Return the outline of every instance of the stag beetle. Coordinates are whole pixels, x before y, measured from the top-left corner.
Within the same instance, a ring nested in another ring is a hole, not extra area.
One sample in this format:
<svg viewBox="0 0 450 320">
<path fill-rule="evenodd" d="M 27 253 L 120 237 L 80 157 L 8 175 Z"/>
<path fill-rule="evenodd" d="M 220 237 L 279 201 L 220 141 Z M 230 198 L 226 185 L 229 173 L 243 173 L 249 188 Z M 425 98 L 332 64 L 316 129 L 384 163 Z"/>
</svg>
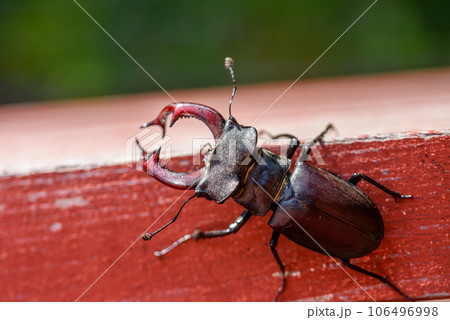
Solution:
<svg viewBox="0 0 450 320">
<path fill-rule="evenodd" d="M 252 215 L 265 216 L 269 211 L 273 212 L 268 224 L 274 229 L 269 246 L 282 274 L 282 282 L 274 300 L 277 301 L 283 291 L 286 281 L 285 268 L 277 252 L 277 244 L 280 233 L 300 245 L 322 254 L 339 259 L 344 266 L 376 279 L 388 285 L 404 297 L 411 299 L 384 277 L 351 264 L 350 259 L 362 257 L 374 251 L 379 245 L 384 235 L 383 219 L 380 212 L 370 198 L 357 187 L 358 182 L 364 180 L 397 199 L 413 198 L 389 189 L 364 174 L 356 173 L 346 180 L 326 170 L 315 167 L 305 162 L 314 144 L 321 141 L 325 134 L 334 127 L 331 124 L 309 143 L 303 147 L 295 167 L 290 173 L 292 157 L 299 146 L 299 141 L 295 136 L 288 134 L 280 134 L 271 138 L 289 138 L 290 142 L 285 155 L 279 155 L 263 148 L 257 147 L 257 132 L 255 128 L 241 125 L 231 114 L 231 105 L 237 88 L 233 70 L 233 59 L 225 58 L 225 67 L 230 70 L 233 83 L 233 90 L 229 106 L 229 116 L 226 120 L 214 109 L 201 104 L 180 102 L 170 104 L 163 109 L 155 120 L 143 124 L 141 128 L 157 125 L 162 128 L 164 136 L 167 117 L 172 114 L 171 126 L 182 117 L 193 117 L 203 122 L 209 128 L 217 142 L 215 147 L 207 153 L 204 159 L 205 165 L 196 171 L 185 173 L 173 172 L 159 162 L 160 147 L 150 155 L 135 139 L 141 151 L 141 160 L 143 169 L 157 180 L 171 187 L 181 189 L 195 189 L 195 194 L 185 201 L 173 219 L 155 232 L 142 234 L 142 240 L 149 240 L 176 220 L 186 203 L 194 197 L 202 197 L 220 204 L 231 198 L 246 210 L 225 230 L 197 231 L 186 235 L 164 250 L 156 251 L 154 255 L 161 256 L 189 239 L 221 237 L 237 232 Z M 234 152 L 234 161 L 230 161 L 230 149 Z"/>
</svg>

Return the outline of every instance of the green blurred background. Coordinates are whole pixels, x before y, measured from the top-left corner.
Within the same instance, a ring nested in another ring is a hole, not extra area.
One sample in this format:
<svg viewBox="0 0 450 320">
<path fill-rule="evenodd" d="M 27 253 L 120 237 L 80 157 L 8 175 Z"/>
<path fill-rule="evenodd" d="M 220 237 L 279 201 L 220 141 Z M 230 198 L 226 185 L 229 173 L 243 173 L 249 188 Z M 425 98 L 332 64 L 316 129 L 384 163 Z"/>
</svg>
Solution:
<svg viewBox="0 0 450 320">
<path fill-rule="evenodd" d="M 78 1 L 165 89 L 230 85 L 229 75 L 223 69 L 223 58 L 230 55 L 235 60 L 239 83 L 251 83 L 295 79 L 371 4 L 373 0 L 354 1 L 346 0 L 298 0 L 294 1 L 242 0 L 213 1 L 151 0 L 80 0 Z M 0 0 L 0 104 L 29 101 L 61 99 L 161 90 L 72 0 L 8 1 Z M 305 78 L 447 66 L 450 61 L 450 1 L 398 0 L 380 0 L 368 12 L 305 76 Z"/>
</svg>

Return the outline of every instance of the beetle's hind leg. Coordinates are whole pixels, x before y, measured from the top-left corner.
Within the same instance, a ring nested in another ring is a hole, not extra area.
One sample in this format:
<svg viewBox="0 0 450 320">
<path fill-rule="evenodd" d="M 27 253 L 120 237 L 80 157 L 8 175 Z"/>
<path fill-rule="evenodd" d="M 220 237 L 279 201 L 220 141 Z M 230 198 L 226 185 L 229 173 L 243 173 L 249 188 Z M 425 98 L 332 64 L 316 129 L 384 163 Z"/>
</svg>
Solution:
<svg viewBox="0 0 450 320">
<path fill-rule="evenodd" d="M 362 179 L 366 181 L 380 189 L 385 192 L 394 197 L 394 199 L 410 199 L 413 197 L 410 195 L 403 195 L 388 188 L 384 186 L 378 182 L 367 176 L 363 174 L 359 173 L 356 173 L 351 176 L 351 178 L 347 181 L 356 186 Z"/>
<path fill-rule="evenodd" d="M 345 266 L 351 269 L 361 273 L 368 276 L 372 277 L 382 282 L 383 283 L 388 285 L 397 292 L 407 299 L 411 301 L 413 301 L 409 296 L 404 293 L 394 285 L 386 278 L 374 273 L 361 268 L 351 263 L 349 259 L 340 259 L 341 263 Z"/>
<path fill-rule="evenodd" d="M 270 247 L 273 255 L 276 261 L 280 268 L 282 276 L 282 283 L 274 300 L 274 302 L 278 301 L 279 298 L 285 287 L 286 281 L 285 268 L 280 258 L 276 249 L 280 233 L 276 231 L 274 231 L 270 242 Z"/>
<path fill-rule="evenodd" d="M 176 241 L 170 246 L 162 250 L 154 252 L 155 256 L 159 257 L 164 255 L 186 241 L 190 239 L 195 239 L 195 240 L 207 238 L 223 237 L 237 232 L 252 215 L 249 211 L 245 210 L 233 223 L 231 223 L 227 229 L 220 230 L 202 231 L 196 229 L 191 234 L 187 234 Z"/>
</svg>

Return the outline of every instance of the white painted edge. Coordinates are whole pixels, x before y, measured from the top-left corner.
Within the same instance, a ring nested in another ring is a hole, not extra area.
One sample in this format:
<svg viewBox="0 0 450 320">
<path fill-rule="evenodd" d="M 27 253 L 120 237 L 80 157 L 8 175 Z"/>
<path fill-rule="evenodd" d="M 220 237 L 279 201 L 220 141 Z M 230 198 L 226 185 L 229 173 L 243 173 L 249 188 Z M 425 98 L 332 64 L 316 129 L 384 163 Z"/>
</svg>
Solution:
<svg viewBox="0 0 450 320">
<path fill-rule="evenodd" d="M 23 176 L 35 174 L 58 172 L 68 172 L 81 170 L 86 171 L 102 167 L 120 165 L 127 165 L 132 166 L 127 160 L 125 156 L 118 156 L 110 158 L 112 160 L 78 159 L 74 159 L 57 164 L 33 163 L 26 167 L 7 169 L 9 168 L 0 168 L 0 177 L 17 176 Z M 361 143 L 382 142 L 396 140 L 400 140 L 417 138 L 421 138 L 425 140 L 436 137 L 440 137 L 450 135 L 450 129 L 443 130 L 436 130 L 413 132 L 390 133 L 362 136 L 338 137 L 328 140 L 324 140 L 324 145 Z M 189 156 L 192 154 L 185 152 L 177 153 L 179 157 Z"/>
</svg>

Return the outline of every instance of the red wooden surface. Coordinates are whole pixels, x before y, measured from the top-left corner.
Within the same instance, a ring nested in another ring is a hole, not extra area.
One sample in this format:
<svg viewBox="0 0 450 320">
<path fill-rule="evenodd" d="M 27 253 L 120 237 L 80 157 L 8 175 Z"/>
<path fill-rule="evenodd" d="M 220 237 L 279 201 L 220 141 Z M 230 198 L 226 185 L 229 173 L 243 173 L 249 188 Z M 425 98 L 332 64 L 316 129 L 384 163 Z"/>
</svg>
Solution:
<svg viewBox="0 0 450 320">
<path fill-rule="evenodd" d="M 189 193 L 179 198 L 182 192 L 165 187 L 143 173 L 123 165 L 115 165 L 86 170 L 0 177 L 1 254 L 0 259 L 0 301 L 74 301 L 114 264 L 82 297 L 79 301 L 271 301 L 276 293 L 281 280 L 276 275 L 278 268 L 269 249 L 271 231 L 266 223 L 270 214 L 263 218 L 254 217 L 236 234 L 223 238 L 187 242 L 161 259 L 154 257 L 153 251 L 164 247 L 195 228 L 206 229 L 225 228 L 243 210 L 230 200 L 221 206 L 202 199 L 194 199 L 186 207 L 178 221 L 149 242 L 137 241 L 117 262 L 113 264 L 163 212 L 179 199 L 151 229 L 155 229 L 171 219 Z M 401 137 L 387 137 L 335 142 L 319 148 L 328 169 L 347 178 L 354 172 L 363 172 L 396 191 L 413 195 L 414 199 L 395 202 L 392 198 L 362 181 L 360 185 L 380 208 L 385 222 L 385 238 L 379 248 L 367 257 L 355 260 L 358 265 L 386 276 L 406 293 L 417 299 L 449 298 L 449 206 L 446 198 L 449 188 L 449 158 L 450 135 L 435 131 L 428 134 L 408 134 Z M 279 243 L 279 254 L 291 273 L 281 300 L 370 301 L 369 297 L 329 258 L 300 247 L 281 237 Z M 378 301 L 401 299 L 393 290 L 375 280 L 349 270 L 350 274 Z M 174 167 L 183 159 L 171 161 Z"/>
</svg>

